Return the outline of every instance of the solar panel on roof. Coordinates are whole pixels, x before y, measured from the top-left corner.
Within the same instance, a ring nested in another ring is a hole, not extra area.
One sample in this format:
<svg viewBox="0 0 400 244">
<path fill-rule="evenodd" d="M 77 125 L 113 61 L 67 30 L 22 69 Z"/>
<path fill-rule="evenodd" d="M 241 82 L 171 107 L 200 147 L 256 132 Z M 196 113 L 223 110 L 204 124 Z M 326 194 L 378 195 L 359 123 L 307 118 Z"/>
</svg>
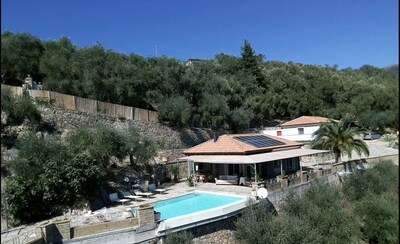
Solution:
<svg viewBox="0 0 400 244">
<path fill-rule="evenodd" d="M 273 146 L 284 145 L 285 143 L 278 141 L 267 136 L 262 135 L 259 135 L 255 136 L 238 136 L 233 138 L 236 139 L 250 145 L 254 146 L 258 148 L 267 147 Z"/>
</svg>

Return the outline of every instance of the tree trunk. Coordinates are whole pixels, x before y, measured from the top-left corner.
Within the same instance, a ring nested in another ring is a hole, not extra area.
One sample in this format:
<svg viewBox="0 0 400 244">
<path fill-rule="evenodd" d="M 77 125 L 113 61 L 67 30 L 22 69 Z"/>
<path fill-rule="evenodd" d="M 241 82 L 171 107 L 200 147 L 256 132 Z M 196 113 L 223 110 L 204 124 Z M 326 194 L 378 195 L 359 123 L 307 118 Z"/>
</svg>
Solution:
<svg viewBox="0 0 400 244">
<path fill-rule="evenodd" d="M 335 164 L 339 163 L 340 157 L 340 153 L 334 153 L 335 157 Z"/>
<path fill-rule="evenodd" d="M 133 155 L 131 154 L 129 154 L 130 165 L 133 166 L 134 166 L 134 162 Z"/>
</svg>

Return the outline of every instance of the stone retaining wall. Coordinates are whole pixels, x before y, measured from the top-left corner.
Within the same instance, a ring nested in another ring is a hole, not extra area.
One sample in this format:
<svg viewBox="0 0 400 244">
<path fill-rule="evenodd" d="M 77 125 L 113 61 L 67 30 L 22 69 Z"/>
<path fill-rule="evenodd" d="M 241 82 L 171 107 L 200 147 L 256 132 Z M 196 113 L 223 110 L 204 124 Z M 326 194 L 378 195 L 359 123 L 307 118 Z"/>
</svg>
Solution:
<svg viewBox="0 0 400 244">
<path fill-rule="evenodd" d="M 39 109 L 41 113 L 43 121 L 55 126 L 59 130 L 66 132 L 77 128 L 83 126 L 93 127 L 100 123 L 108 125 L 117 129 L 127 129 L 129 125 L 133 125 L 138 129 L 140 134 L 150 138 L 155 141 L 165 144 L 165 149 L 175 149 L 184 147 L 186 142 L 181 142 L 181 137 L 179 132 L 171 129 L 158 123 L 138 121 L 121 120 L 99 114 L 93 114 L 76 111 L 71 111 L 55 107 L 51 107 L 40 106 Z"/>
<path fill-rule="evenodd" d="M 383 161 L 388 160 L 393 161 L 394 164 L 399 165 L 399 155 L 397 154 L 395 155 L 390 155 L 377 157 L 371 158 L 366 159 L 366 162 L 374 165 L 375 164 L 381 162 L 379 161 Z"/>
<path fill-rule="evenodd" d="M 302 164 L 309 165 L 320 164 L 320 163 L 333 161 L 333 155 L 330 153 L 319 153 L 319 154 L 307 156 L 301 156 L 300 159 L 300 165 L 304 165 Z"/>
<path fill-rule="evenodd" d="M 100 223 L 89 225 L 77 227 L 72 227 L 71 230 L 71 238 L 75 238 L 80 237 L 96 234 L 105 232 L 115 230 L 127 228 L 137 226 L 139 225 L 139 221 L 137 217 L 133 217 L 135 218 L 130 218 L 123 220 L 115 221 Z"/>
<path fill-rule="evenodd" d="M 302 183 L 302 178 L 300 177 L 295 177 L 297 178 L 289 179 L 288 185 L 290 186 L 294 185 L 298 185 L 298 184 Z"/>
<path fill-rule="evenodd" d="M 209 130 L 196 128 L 184 129 L 174 129 L 156 122 L 151 122 L 124 120 L 117 119 L 100 114 L 93 114 L 76 111 L 73 111 L 51 106 L 39 106 L 39 110 L 41 113 L 43 121 L 53 126 L 62 131 L 67 132 L 81 126 L 95 127 L 97 123 L 102 123 L 111 126 L 117 129 L 126 129 L 130 124 L 138 128 L 140 134 L 150 138 L 155 141 L 164 144 L 164 149 L 179 149 L 191 147 L 212 138 L 212 132 Z"/>
</svg>

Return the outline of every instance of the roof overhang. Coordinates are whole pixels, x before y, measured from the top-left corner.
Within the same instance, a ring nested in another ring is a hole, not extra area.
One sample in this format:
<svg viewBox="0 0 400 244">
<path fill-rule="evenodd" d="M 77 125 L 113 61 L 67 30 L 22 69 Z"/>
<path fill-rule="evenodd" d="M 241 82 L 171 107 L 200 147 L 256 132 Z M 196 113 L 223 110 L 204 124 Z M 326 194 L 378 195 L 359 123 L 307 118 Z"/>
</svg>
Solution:
<svg viewBox="0 0 400 244">
<path fill-rule="evenodd" d="M 190 161 L 198 163 L 226 164 L 252 164 L 272 161 L 303 156 L 313 155 L 323 153 L 330 152 L 327 150 L 323 150 L 301 149 L 294 149 L 290 150 L 285 150 L 273 152 L 264 153 L 248 155 L 194 155 L 178 158 L 179 161 Z"/>
</svg>

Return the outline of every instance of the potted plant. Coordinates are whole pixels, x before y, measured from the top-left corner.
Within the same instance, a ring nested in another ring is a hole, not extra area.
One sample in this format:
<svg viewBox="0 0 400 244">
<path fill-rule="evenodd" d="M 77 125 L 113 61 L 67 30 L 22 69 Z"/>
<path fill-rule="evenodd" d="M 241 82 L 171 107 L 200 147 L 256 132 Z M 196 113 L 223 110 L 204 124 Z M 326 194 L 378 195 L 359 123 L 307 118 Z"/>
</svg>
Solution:
<svg viewBox="0 0 400 244">
<path fill-rule="evenodd" d="M 170 167 L 171 174 L 172 174 L 174 178 L 173 177 L 174 182 L 178 182 L 179 180 L 180 167 L 179 164 L 175 164 Z"/>
<path fill-rule="evenodd" d="M 193 175 L 191 175 L 187 177 L 187 182 L 190 187 L 193 187 L 194 186 Z"/>
<path fill-rule="evenodd" d="M 160 212 L 154 211 L 154 215 L 155 221 L 159 221 L 161 218 L 161 213 Z"/>
</svg>

